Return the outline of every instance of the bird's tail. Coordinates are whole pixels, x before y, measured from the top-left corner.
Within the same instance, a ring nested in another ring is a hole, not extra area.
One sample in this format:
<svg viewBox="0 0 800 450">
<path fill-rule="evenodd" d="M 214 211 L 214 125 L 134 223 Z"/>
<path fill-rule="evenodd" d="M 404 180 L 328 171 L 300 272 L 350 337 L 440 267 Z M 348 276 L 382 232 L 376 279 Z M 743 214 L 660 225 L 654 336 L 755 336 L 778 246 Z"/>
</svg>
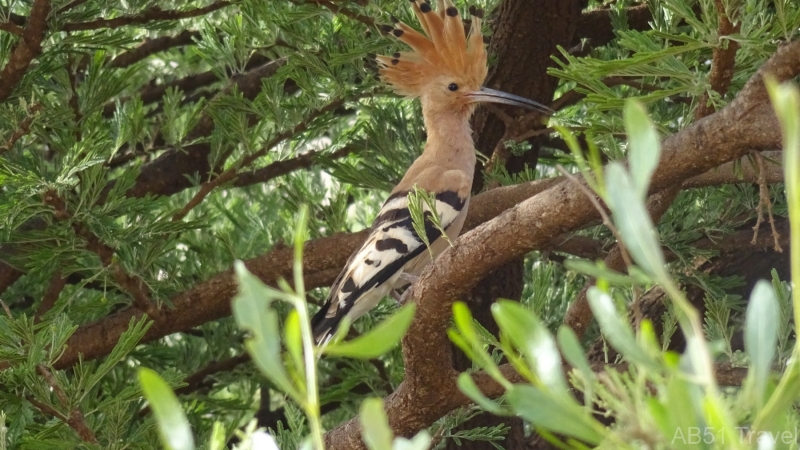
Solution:
<svg viewBox="0 0 800 450">
<path fill-rule="evenodd" d="M 333 336 L 336 332 L 341 321 L 341 316 L 337 315 L 333 317 L 326 317 L 331 305 L 330 298 L 321 309 L 312 317 L 311 322 L 312 332 L 314 336 L 315 344 L 319 346 L 326 344 Z"/>
</svg>

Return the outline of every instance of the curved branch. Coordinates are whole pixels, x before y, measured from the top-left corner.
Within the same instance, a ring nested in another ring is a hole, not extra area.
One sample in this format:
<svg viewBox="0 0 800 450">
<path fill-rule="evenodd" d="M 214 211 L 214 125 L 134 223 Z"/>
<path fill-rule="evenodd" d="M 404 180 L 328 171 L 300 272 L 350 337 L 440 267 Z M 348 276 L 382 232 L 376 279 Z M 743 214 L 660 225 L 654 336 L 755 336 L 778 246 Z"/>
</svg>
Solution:
<svg viewBox="0 0 800 450">
<path fill-rule="evenodd" d="M 22 79 L 32 60 L 40 54 L 42 50 L 41 44 L 47 31 L 47 20 L 51 7 L 49 0 L 35 0 L 21 37 L 15 46 L 6 65 L 0 73 L 0 101 L 6 100 L 11 94 L 16 86 Z"/>
<path fill-rule="evenodd" d="M 494 219 L 458 238 L 455 246 L 444 251 L 434 264 L 429 264 L 412 288 L 410 296 L 417 305 L 417 315 L 402 342 L 406 376 L 402 384 L 384 402 L 390 424 L 395 434 L 405 436 L 412 435 L 462 403 L 463 398 L 455 384 L 456 374 L 450 366 L 450 343 L 445 332 L 450 322 L 452 301 L 466 294 L 486 273 L 533 250 L 545 248 L 554 238 L 597 219 L 597 212 L 588 199 L 573 184 L 562 182 L 523 202 Z M 800 41 L 782 46 L 749 81 L 733 102 L 718 112 L 698 121 L 663 141 L 663 153 L 652 180 L 651 192 L 658 192 L 717 166 L 741 157 L 750 151 L 779 148 L 781 144 L 779 129 L 763 83 L 763 76 L 767 73 L 782 82 L 800 74 Z M 332 449 L 364 449 L 357 417 L 326 434 L 326 447 Z"/>
<path fill-rule="evenodd" d="M 130 25 L 140 25 L 155 21 L 176 20 L 201 16 L 233 4 L 229 1 L 218 1 L 204 7 L 184 11 L 176 10 L 163 10 L 157 6 L 150 8 L 135 16 L 125 16 L 112 19 L 98 19 L 91 21 L 75 23 L 68 23 L 63 26 L 62 31 L 82 31 L 108 28 L 112 29 Z"/>
</svg>

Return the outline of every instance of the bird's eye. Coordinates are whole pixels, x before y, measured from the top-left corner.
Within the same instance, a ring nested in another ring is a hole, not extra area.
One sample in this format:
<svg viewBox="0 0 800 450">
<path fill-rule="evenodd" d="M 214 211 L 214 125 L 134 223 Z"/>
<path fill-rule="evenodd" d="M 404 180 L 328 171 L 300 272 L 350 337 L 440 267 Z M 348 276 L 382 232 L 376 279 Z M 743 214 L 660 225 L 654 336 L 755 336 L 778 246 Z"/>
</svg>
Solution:
<svg viewBox="0 0 800 450">
<path fill-rule="evenodd" d="M 453 92 L 458 90 L 459 88 L 459 86 L 455 83 L 450 83 L 448 86 L 448 90 L 453 91 Z"/>
</svg>

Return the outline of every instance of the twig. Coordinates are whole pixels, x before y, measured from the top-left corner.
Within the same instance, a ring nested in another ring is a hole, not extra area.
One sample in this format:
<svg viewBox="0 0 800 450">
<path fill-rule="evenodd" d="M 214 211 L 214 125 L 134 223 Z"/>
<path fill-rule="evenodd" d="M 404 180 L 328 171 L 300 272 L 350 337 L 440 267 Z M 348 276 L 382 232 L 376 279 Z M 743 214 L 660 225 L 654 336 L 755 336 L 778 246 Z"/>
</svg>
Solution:
<svg viewBox="0 0 800 450">
<path fill-rule="evenodd" d="M 71 91 L 68 103 L 73 113 L 76 126 L 75 129 L 75 136 L 76 142 L 81 141 L 80 123 L 83 117 L 80 111 L 79 101 L 77 92 L 78 92 L 77 86 L 78 84 L 75 69 L 72 64 L 73 60 L 72 54 L 67 57 L 67 65 L 66 70 L 68 77 Z"/>
<path fill-rule="evenodd" d="M 19 36 L 23 36 L 23 28 L 13 23 L 9 22 L 0 23 L 0 30 Z"/>
<path fill-rule="evenodd" d="M 624 261 L 626 266 L 629 267 L 633 265 L 633 263 L 625 247 L 624 247 L 622 238 L 607 213 L 598 200 L 596 195 L 589 190 L 578 178 L 566 171 L 561 165 L 557 165 L 556 169 L 580 190 L 592 204 L 601 216 L 604 227 L 605 225 L 612 233 L 616 239 L 621 252 L 621 256 Z"/>
<path fill-rule="evenodd" d="M 718 32 L 721 43 L 712 50 L 712 64 L 709 78 L 711 89 L 718 93 L 719 95 L 724 96 L 730 85 L 734 74 L 735 58 L 739 45 L 737 41 L 729 39 L 725 39 L 725 37 L 739 32 L 741 27 L 741 22 L 734 25 L 726 14 L 724 5 L 722 0 L 714 0 L 718 18 L 719 26 Z M 714 105 L 709 105 L 709 96 L 706 91 L 700 98 L 698 102 L 698 106 L 695 112 L 695 120 L 705 117 L 715 111 Z M 722 46 L 723 40 L 727 41 L 727 48 Z"/>
<path fill-rule="evenodd" d="M 757 220 L 756 224 L 753 228 L 754 232 L 752 244 L 756 244 L 760 226 L 763 221 L 763 213 L 765 204 L 774 242 L 774 250 L 777 252 L 783 252 L 780 242 L 780 236 L 776 228 L 772 210 L 772 204 L 769 195 L 769 191 L 765 175 L 765 166 L 763 156 L 758 152 L 752 152 L 757 163 L 758 169 L 759 202 L 757 208 Z"/>
<path fill-rule="evenodd" d="M 30 133 L 30 129 L 39 112 L 43 109 L 43 104 L 37 103 L 29 109 L 27 117 L 20 122 L 17 129 L 8 139 L 3 147 L 0 147 L 0 154 L 1 154 L 12 149 L 15 144 L 24 136 Z"/>
<path fill-rule="evenodd" d="M 49 0 L 34 0 L 30 14 L 21 37 L 16 44 L 6 65 L 0 73 L 0 101 L 5 101 L 11 94 L 26 72 L 32 60 L 40 54 L 42 49 L 41 45 L 47 30 L 47 20 L 51 7 Z"/>
<path fill-rule="evenodd" d="M 340 98 L 313 112 L 304 120 L 293 127 L 277 135 L 266 144 L 259 150 L 251 154 L 244 156 L 228 169 L 224 171 L 217 177 L 212 180 L 203 183 L 198 191 L 183 208 L 172 217 L 173 221 L 182 220 L 192 209 L 198 205 L 217 187 L 235 178 L 238 170 L 249 165 L 257 159 L 262 157 L 280 143 L 300 133 L 304 132 L 312 121 L 321 116 L 337 109 L 350 99 Z M 364 93 L 355 97 L 354 99 L 360 98 L 372 94 L 370 93 Z"/>
<path fill-rule="evenodd" d="M 10 310 L 10 309 L 6 303 L 0 299 L 0 305 L 2 305 L 2 307 L 9 319 L 13 319 L 13 316 Z"/>
<path fill-rule="evenodd" d="M 42 316 L 52 308 L 66 285 L 67 279 L 63 278 L 60 270 L 56 270 L 52 277 L 41 303 L 34 316 L 34 319 L 36 323 L 40 322 Z"/>
<path fill-rule="evenodd" d="M 541 113 L 537 112 L 530 113 L 514 118 L 498 107 L 491 104 L 487 104 L 488 109 L 494 113 L 505 125 L 505 129 L 503 135 L 497 142 L 489 160 L 486 165 L 484 170 L 489 173 L 493 172 L 497 167 L 504 167 L 512 155 L 506 146 L 506 142 L 511 141 L 518 143 L 539 135 L 548 134 L 553 130 L 549 128 L 536 128 L 542 124 Z M 493 189 L 499 186 L 499 181 L 495 180 L 487 183 L 487 190 Z"/>
<path fill-rule="evenodd" d="M 46 406 L 43 410 L 55 415 L 61 420 L 65 422 L 78 433 L 83 441 L 95 444 L 99 443 L 93 432 L 87 425 L 82 411 L 77 407 L 71 410 L 68 418 L 58 413 L 43 403 L 37 402 L 36 406 L 42 409 L 41 406 Z M 46 381 L 58 398 L 63 407 L 69 407 L 69 400 L 52 373 L 44 365 L 40 364 L 37 367 L 37 371 Z"/>
<path fill-rule="evenodd" d="M 616 76 L 611 76 L 602 80 L 603 84 L 609 87 L 622 86 L 627 86 L 635 88 L 642 91 L 651 92 L 662 90 L 659 86 L 646 83 L 637 80 Z M 587 95 L 575 89 L 566 92 L 551 103 L 550 108 L 557 111 L 573 105 L 584 99 Z M 669 98 L 674 101 L 687 104 L 691 103 L 691 99 L 687 97 L 674 96 Z"/>
<path fill-rule="evenodd" d="M 140 25 L 155 21 L 176 20 L 201 16 L 228 6 L 232 4 L 230 1 L 224 0 L 222 1 L 217 1 L 207 6 L 195 9 L 183 11 L 177 10 L 163 10 L 157 6 L 148 9 L 137 15 L 120 17 L 112 19 L 99 19 L 91 21 L 75 23 L 67 23 L 62 27 L 62 31 L 72 32 L 73 31 L 82 31 L 108 28 L 113 29 L 129 25 Z"/>
<path fill-rule="evenodd" d="M 593 318 L 593 314 L 589 306 L 587 294 L 589 288 L 595 284 L 595 280 L 589 279 L 570 306 L 565 315 L 563 323 L 568 326 L 579 336 L 583 336 Z M 674 200 L 681 189 L 679 185 L 655 194 L 648 199 L 646 208 L 654 224 L 658 222 Z M 610 250 L 604 259 L 604 264 L 608 269 L 620 272 L 626 267 L 631 265 L 624 258 L 623 252 L 624 248 L 617 244 Z M 639 305 L 637 301 L 632 305 L 635 314 L 639 315 Z"/>
<path fill-rule="evenodd" d="M 87 2 L 89 0 L 75 0 L 65 5 L 57 11 L 57 14 L 61 14 L 66 12 Z"/>
<path fill-rule="evenodd" d="M 86 241 L 86 248 L 98 255 L 103 266 L 111 272 L 118 284 L 132 296 L 134 305 L 155 321 L 163 320 L 161 312 L 151 301 L 149 297 L 149 290 L 145 281 L 137 275 L 127 274 L 117 262 L 113 260 L 115 249 L 105 243 L 95 234 L 81 223 L 73 221 L 71 226 L 75 234 Z M 67 211 L 65 201 L 53 190 L 45 192 L 44 203 L 54 208 L 54 216 L 59 221 L 72 219 L 72 215 Z"/>
<path fill-rule="evenodd" d="M 186 385 L 174 390 L 176 395 L 186 395 L 197 391 L 211 385 L 205 378 L 220 372 L 229 371 L 242 364 L 249 362 L 251 358 L 247 352 L 242 354 L 222 361 L 212 361 L 206 366 L 189 375 L 183 380 Z M 140 418 L 147 416 L 151 410 L 149 404 L 135 415 Z"/>
</svg>

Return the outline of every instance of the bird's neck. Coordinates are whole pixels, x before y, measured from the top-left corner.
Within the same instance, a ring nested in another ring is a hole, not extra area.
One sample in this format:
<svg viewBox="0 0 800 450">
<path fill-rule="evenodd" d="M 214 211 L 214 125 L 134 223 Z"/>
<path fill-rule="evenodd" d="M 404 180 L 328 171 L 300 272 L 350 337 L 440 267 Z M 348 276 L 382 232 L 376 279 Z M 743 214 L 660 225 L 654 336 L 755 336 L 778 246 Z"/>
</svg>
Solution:
<svg viewBox="0 0 800 450">
<path fill-rule="evenodd" d="M 424 114 L 424 119 L 427 131 L 427 142 L 422 157 L 428 158 L 449 169 L 458 169 L 472 174 L 476 162 L 474 146 L 468 115 L 460 114 L 441 114 Z"/>
</svg>

